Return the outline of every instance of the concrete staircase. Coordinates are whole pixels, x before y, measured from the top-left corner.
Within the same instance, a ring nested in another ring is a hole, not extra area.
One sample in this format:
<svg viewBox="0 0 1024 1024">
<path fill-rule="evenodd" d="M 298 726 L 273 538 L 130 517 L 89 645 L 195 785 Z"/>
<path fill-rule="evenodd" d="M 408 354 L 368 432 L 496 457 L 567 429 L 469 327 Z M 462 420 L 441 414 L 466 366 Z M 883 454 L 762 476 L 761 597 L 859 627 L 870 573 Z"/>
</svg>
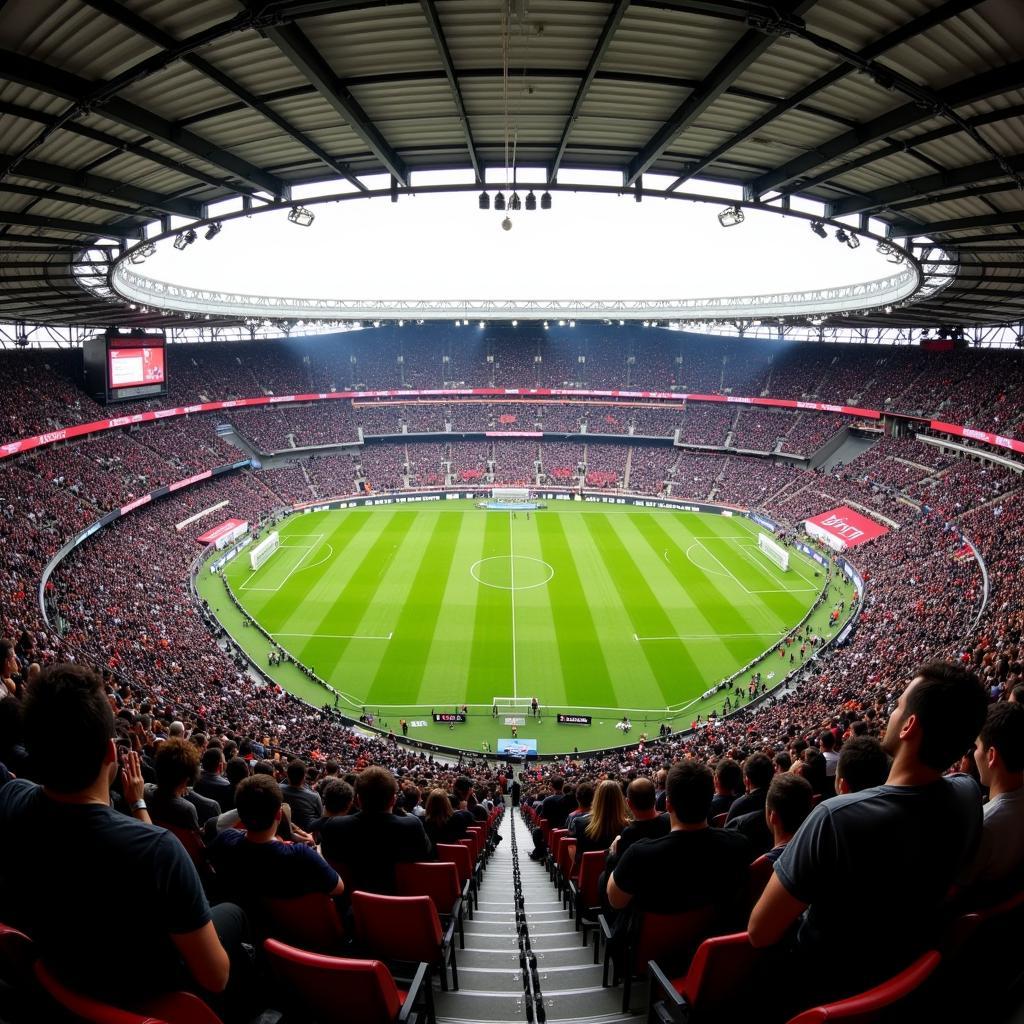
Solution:
<svg viewBox="0 0 1024 1024">
<path fill-rule="evenodd" d="M 459 992 L 435 993 L 438 1024 L 469 1024 L 473 1022 L 573 1022 L 577 1024 L 621 1024 L 643 1020 L 644 1013 L 622 1014 L 621 989 L 601 987 L 601 966 L 593 964 L 593 932 L 590 945 L 584 947 L 569 912 L 565 910 L 543 864 L 531 861 L 527 854 L 534 848 L 530 832 L 517 810 L 509 809 L 498 828 L 503 839 L 488 863 L 473 920 L 465 922 L 465 948 L 458 951 Z M 632 1000 L 633 1008 L 647 1007 L 644 986 L 634 985 Z M 523 953 L 524 942 L 528 940 L 530 954 Z M 535 958 L 536 968 L 531 967 L 530 953 Z M 517 927 L 517 909 L 522 908 Z"/>
</svg>

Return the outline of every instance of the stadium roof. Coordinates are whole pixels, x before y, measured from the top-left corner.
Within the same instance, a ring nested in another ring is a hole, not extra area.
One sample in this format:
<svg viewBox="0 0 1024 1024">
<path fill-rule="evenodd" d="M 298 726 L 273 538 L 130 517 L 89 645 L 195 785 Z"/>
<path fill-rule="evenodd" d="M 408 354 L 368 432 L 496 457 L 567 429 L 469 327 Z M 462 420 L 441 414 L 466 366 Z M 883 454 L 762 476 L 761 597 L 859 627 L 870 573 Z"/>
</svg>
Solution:
<svg viewBox="0 0 1024 1024">
<path fill-rule="evenodd" d="M 677 187 L 700 192 L 699 179 L 742 185 L 746 199 L 776 202 L 790 193 L 824 201 L 831 217 L 870 217 L 891 224 L 894 237 L 933 238 L 958 260 L 952 285 L 927 300 L 874 320 L 891 326 L 1014 322 L 1024 317 L 1024 24 L 1018 0 L 780 0 L 772 5 L 731 0 L 512 0 L 506 77 L 503 64 L 502 0 L 16 0 L 0 0 L 0 321 L 156 325 L 181 322 L 106 304 L 76 283 L 74 255 L 99 236 L 137 242 L 143 225 L 161 217 L 202 219 L 209 203 L 240 194 L 264 201 L 288 198 L 295 184 L 341 179 L 362 190 L 365 175 L 387 173 L 402 187 L 416 171 L 470 167 L 478 176 L 505 163 L 507 93 L 519 166 L 616 169 L 632 187 L 648 172 L 673 175 Z"/>
</svg>

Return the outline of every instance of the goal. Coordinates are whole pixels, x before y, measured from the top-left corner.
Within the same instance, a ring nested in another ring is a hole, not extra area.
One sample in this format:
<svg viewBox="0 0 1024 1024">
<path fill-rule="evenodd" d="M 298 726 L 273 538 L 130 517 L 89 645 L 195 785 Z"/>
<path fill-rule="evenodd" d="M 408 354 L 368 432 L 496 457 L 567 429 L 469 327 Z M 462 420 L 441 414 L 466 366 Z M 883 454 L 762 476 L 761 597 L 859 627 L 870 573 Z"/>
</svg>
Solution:
<svg viewBox="0 0 1024 1024">
<path fill-rule="evenodd" d="M 492 701 L 493 710 L 495 715 L 499 715 L 505 713 L 528 716 L 532 708 L 532 698 L 506 697 L 494 697 Z"/>
<path fill-rule="evenodd" d="M 506 487 L 493 487 L 491 493 L 492 500 L 507 502 L 525 502 L 530 500 L 530 492 L 529 488 Z"/>
<path fill-rule="evenodd" d="M 280 546 L 280 539 L 277 531 L 273 531 L 263 540 L 254 546 L 250 553 L 250 565 L 252 570 L 255 571 L 263 565 L 269 558 Z"/>
<path fill-rule="evenodd" d="M 784 571 L 789 571 L 789 551 L 781 545 L 768 537 L 764 534 L 759 534 L 758 539 L 758 548 L 766 557 Z"/>
</svg>

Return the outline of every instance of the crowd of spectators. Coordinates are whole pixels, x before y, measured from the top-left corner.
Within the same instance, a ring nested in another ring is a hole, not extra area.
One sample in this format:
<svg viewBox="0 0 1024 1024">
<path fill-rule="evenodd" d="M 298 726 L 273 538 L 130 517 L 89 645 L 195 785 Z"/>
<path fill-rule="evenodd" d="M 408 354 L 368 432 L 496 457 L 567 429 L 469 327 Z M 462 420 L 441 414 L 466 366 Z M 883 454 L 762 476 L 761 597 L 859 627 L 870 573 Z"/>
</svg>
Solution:
<svg viewBox="0 0 1024 1024">
<path fill-rule="evenodd" d="M 586 474 L 585 479 L 587 486 L 602 488 L 620 488 L 625 480 L 627 460 L 631 449 L 619 444 L 601 444 L 587 443 L 585 451 Z"/>
<path fill-rule="evenodd" d="M 535 441 L 515 440 L 496 440 L 492 447 L 492 461 L 493 483 L 500 485 L 527 486 L 534 486 L 537 481 L 538 447 Z"/>
</svg>

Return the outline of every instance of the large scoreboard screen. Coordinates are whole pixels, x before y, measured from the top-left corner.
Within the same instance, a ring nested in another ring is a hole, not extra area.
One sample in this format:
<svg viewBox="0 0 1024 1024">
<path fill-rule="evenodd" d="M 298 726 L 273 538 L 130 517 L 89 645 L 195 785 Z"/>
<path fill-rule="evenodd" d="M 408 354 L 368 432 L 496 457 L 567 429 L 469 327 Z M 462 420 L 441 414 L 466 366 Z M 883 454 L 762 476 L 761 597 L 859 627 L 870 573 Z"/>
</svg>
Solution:
<svg viewBox="0 0 1024 1024">
<path fill-rule="evenodd" d="M 167 377 L 165 335 L 161 332 L 126 331 L 111 329 L 103 334 L 87 340 L 83 349 L 86 390 L 98 400 L 107 403 L 167 395 Z"/>
</svg>

